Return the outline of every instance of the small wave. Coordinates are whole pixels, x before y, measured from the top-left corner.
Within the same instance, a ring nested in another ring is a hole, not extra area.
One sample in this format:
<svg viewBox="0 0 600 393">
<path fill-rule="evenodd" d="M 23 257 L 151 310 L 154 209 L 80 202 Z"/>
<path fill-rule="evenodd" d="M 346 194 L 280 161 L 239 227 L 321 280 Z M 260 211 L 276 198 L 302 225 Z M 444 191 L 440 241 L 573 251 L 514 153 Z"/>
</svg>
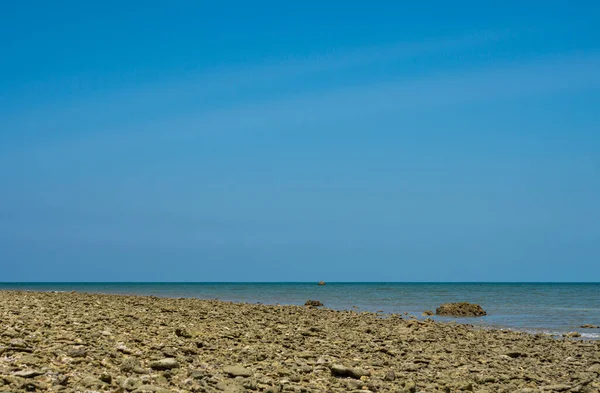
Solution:
<svg viewBox="0 0 600 393">
<path fill-rule="evenodd" d="M 600 333 L 581 333 L 581 337 L 583 338 L 587 338 L 600 339 Z"/>
</svg>

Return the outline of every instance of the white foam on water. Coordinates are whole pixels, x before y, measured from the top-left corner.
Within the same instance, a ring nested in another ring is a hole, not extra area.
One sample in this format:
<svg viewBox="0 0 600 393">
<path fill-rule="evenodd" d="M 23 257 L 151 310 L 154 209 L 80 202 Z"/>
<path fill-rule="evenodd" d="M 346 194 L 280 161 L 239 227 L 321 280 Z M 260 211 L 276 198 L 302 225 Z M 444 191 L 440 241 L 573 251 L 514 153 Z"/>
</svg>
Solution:
<svg viewBox="0 0 600 393">
<path fill-rule="evenodd" d="M 581 333 L 581 337 L 584 338 L 600 339 L 600 333 Z"/>
</svg>

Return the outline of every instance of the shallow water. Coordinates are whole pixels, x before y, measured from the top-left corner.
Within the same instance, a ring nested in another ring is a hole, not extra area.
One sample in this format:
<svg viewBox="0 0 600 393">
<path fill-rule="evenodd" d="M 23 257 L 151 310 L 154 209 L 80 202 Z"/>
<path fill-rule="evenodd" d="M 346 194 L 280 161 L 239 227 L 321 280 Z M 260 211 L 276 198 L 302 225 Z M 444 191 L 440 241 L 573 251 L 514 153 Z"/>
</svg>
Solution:
<svg viewBox="0 0 600 393">
<path fill-rule="evenodd" d="M 580 329 L 581 324 L 600 325 L 600 283 L 330 283 L 325 286 L 319 286 L 314 283 L 0 283 L 0 289 L 12 289 L 46 291 L 75 291 L 101 293 L 152 295 L 168 297 L 187 297 L 270 304 L 302 304 L 309 299 L 319 300 L 331 309 L 354 309 L 362 311 L 382 311 L 386 313 L 409 313 L 419 317 L 424 310 L 434 310 L 439 305 L 446 302 L 465 301 L 481 304 L 489 316 L 478 318 L 455 318 L 433 317 L 438 320 L 450 320 L 477 325 L 556 334 L 578 330 L 586 339 L 600 339 L 600 329 Z"/>
</svg>

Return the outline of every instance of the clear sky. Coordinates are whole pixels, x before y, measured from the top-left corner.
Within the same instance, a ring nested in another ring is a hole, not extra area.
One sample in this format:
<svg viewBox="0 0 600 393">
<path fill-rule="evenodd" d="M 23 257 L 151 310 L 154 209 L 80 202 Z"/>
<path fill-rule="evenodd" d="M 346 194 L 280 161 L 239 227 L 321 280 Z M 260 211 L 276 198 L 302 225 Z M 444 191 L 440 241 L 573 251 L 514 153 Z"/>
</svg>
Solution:
<svg viewBox="0 0 600 393">
<path fill-rule="evenodd" d="M 489 2 L 321 1 L 45 1 L 9 0 L 0 3 L 0 281 L 600 281 L 600 2 L 516 1 Z"/>
</svg>

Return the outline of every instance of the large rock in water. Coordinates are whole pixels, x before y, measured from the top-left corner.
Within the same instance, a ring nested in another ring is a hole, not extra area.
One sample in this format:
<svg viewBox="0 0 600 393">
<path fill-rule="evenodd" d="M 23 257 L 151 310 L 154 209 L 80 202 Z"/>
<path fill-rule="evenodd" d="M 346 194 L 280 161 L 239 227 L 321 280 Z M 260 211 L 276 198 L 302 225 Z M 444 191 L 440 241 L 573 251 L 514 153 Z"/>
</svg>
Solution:
<svg viewBox="0 0 600 393">
<path fill-rule="evenodd" d="M 484 316 L 488 314 L 483 310 L 481 306 L 477 304 L 473 304 L 466 302 L 460 302 L 456 303 L 446 303 L 442 305 L 436 309 L 436 315 L 450 316 L 463 317 L 473 317 Z"/>
</svg>

